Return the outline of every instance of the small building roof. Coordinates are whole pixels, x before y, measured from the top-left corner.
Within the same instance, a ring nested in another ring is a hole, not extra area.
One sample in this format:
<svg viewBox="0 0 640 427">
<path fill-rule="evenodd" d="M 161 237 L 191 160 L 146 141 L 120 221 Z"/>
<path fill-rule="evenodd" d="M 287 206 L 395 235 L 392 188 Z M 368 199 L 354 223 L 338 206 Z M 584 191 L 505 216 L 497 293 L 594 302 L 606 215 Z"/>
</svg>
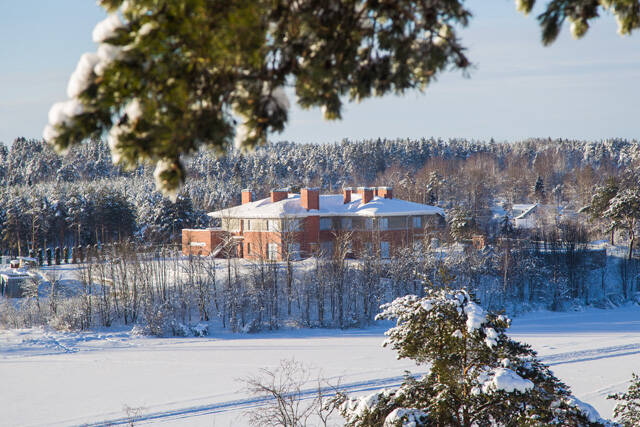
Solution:
<svg viewBox="0 0 640 427">
<path fill-rule="evenodd" d="M 31 276 L 25 270 L 21 269 L 14 269 L 8 268 L 10 269 L 4 269 L 0 270 L 0 276 L 4 276 L 6 278 L 27 278 Z"/>
<path fill-rule="evenodd" d="M 521 213 L 515 216 L 515 219 L 522 219 L 524 218 L 532 212 L 534 211 L 534 209 L 538 206 L 537 202 L 536 204 L 513 204 L 512 209 L 516 211 L 520 211 Z"/>
<path fill-rule="evenodd" d="M 388 199 L 375 196 L 367 204 L 361 204 L 361 194 L 353 193 L 351 202 L 345 203 L 342 194 L 319 195 L 319 209 L 313 209 L 308 211 L 302 207 L 299 193 L 289 193 L 287 198 L 277 202 L 273 202 L 268 198 L 209 213 L 209 216 L 217 218 L 270 218 L 305 217 L 310 215 L 329 216 L 351 216 L 360 217 L 423 215 L 440 215 L 444 217 L 444 210 L 438 207 L 397 199 Z"/>
</svg>

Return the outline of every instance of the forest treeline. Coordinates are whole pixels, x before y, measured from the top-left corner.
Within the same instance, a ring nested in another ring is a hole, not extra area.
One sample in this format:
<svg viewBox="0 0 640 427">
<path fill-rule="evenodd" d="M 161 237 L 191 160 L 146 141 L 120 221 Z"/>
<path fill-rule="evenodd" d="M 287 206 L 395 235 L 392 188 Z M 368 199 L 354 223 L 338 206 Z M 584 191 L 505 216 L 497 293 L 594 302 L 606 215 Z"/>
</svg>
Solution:
<svg viewBox="0 0 640 427">
<path fill-rule="evenodd" d="M 607 178 L 632 171 L 640 159 L 640 150 L 637 141 L 611 140 L 593 142 L 541 139 L 510 143 L 439 139 L 346 141 L 324 144 L 301 144 L 282 142 L 262 147 L 251 153 L 232 152 L 219 158 L 209 151 L 200 152 L 187 159 L 188 181 L 174 204 L 154 190 L 152 168 L 144 165 L 133 171 L 124 171 L 112 164 L 109 149 L 103 141 L 90 141 L 71 149 L 66 156 L 59 156 L 41 140 L 18 138 L 9 147 L 0 144 L 0 229 L 3 253 L 26 254 L 29 248 L 108 243 L 132 238 L 155 243 L 176 242 L 181 228 L 207 226 L 209 222 L 206 212 L 238 203 L 242 188 L 252 188 L 257 196 L 266 196 L 271 188 L 303 185 L 320 186 L 325 192 L 338 191 L 343 186 L 366 185 L 393 185 L 395 197 L 438 205 L 446 209 L 463 208 L 475 217 L 481 217 L 491 205 L 539 201 L 562 204 L 577 209 L 589 203 L 595 187 L 603 185 Z"/>
</svg>

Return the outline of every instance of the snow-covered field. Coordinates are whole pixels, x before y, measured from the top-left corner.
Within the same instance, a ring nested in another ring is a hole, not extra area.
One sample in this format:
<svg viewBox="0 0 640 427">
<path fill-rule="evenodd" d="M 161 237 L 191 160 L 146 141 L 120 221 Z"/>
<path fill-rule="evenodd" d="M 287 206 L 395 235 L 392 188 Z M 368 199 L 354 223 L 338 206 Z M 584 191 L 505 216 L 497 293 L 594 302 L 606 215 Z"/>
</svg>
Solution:
<svg viewBox="0 0 640 427">
<path fill-rule="evenodd" d="M 132 336 L 130 330 L 78 333 L 63 333 L 40 329 L 0 331 L 0 424 L 10 426 L 47 426 L 97 424 L 125 424 L 131 416 L 138 416 L 137 424 L 194 425 L 214 426 L 243 425 L 242 412 L 260 403 L 245 392 L 237 379 L 255 373 L 262 367 L 276 367 L 282 358 L 292 358 L 321 369 L 324 376 L 334 381 L 339 377 L 344 388 L 353 393 L 398 384 L 405 369 L 421 372 L 411 361 L 397 361 L 393 351 L 381 347 L 385 327 L 377 326 L 362 330 L 297 330 L 251 335 L 215 334 L 206 338 L 151 338 Z M 515 338 L 532 344 L 559 378 L 571 386 L 577 397 L 595 406 L 604 417 L 611 417 L 614 403 L 605 399 L 609 393 L 626 390 L 632 371 L 640 372 L 640 306 L 627 306 L 612 310 L 591 309 L 574 313 L 534 313 L 515 319 L 511 332 Z"/>
</svg>

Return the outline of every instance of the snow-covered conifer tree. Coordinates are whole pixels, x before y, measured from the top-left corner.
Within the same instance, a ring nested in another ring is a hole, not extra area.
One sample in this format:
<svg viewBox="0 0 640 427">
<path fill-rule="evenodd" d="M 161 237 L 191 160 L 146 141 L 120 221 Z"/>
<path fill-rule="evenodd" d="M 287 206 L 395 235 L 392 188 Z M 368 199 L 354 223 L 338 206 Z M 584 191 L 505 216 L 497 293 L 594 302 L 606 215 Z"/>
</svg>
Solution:
<svg viewBox="0 0 640 427">
<path fill-rule="evenodd" d="M 594 409 L 573 397 L 568 388 L 553 375 L 550 370 L 537 359 L 536 354 L 529 346 L 510 339 L 505 333 L 511 322 L 504 316 L 485 312 L 465 290 L 426 289 L 426 296 L 422 298 L 410 294 L 383 306 L 379 319 L 396 319 L 397 325 L 385 333 L 388 337 L 384 344 L 398 351 L 398 358 L 408 358 L 428 367 L 429 373 L 419 379 L 408 374 L 400 388 L 376 392 L 363 398 L 345 399 L 340 409 L 348 426 L 489 426 L 493 425 L 514 426 L 545 426 L 552 425 L 591 426 L 604 425 Z"/>
<path fill-rule="evenodd" d="M 626 393 L 618 393 L 608 396 L 609 399 L 616 399 L 619 403 L 615 406 L 614 415 L 625 427 L 631 427 L 640 425 L 640 376 L 634 373 L 633 373 L 630 385 Z"/>
</svg>

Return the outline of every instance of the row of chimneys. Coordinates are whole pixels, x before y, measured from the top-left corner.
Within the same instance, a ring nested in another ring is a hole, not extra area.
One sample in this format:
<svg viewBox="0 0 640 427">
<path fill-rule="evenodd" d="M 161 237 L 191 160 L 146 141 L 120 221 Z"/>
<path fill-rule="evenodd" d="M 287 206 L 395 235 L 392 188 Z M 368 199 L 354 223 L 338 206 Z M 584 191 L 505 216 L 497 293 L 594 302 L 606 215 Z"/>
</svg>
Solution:
<svg viewBox="0 0 640 427">
<path fill-rule="evenodd" d="M 356 191 L 361 197 L 361 203 L 365 204 L 372 200 L 374 196 L 375 196 L 387 199 L 392 199 L 392 187 L 358 187 Z M 353 187 L 348 187 L 343 190 L 343 203 L 346 204 L 351 202 L 351 196 L 354 191 Z"/>
<path fill-rule="evenodd" d="M 392 199 L 392 187 L 358 187 L 356 191 L 361 197 L 361 203 L 365 204 L 371 201 L 374 196 L 388 199 Z M 317 188 L 301 188 L 300 193 L 302 207 L 308 210 L 314 209 L 319 210 L 319 200 L 320 190 Z M 271 202 L 274 203 L 288 198 L 288 189 L 279 189 L 270 191 Z M 253 202 L 253 194 L 251 189 L 242 190 L 242 204 Z M 354 190 L 351 186 L 343 189 L 343 204 L 351 203 L 351 196 Z"/>
</svg>

